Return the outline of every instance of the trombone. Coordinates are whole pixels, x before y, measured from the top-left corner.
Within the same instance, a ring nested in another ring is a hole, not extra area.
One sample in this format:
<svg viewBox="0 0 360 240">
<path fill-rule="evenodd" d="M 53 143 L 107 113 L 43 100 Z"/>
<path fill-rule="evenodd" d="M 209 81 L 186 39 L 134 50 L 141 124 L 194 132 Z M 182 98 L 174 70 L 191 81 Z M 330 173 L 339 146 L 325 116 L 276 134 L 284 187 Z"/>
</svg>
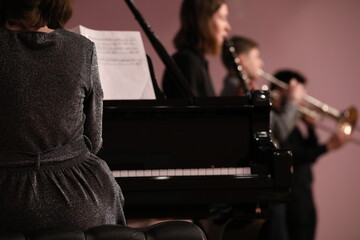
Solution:
<svg viewBox="0 0 360 240">
<path fill-rule="evenodd" d="M 307 106 L 299 106 L 299 111 L 303 114 L 307 115 L 314 118 L 319 118 L 322 114 L 330 117 L 336 121 L 339 129 L 346 134 L 350 135 L 356 127 L 357 119 L 357 109 L 353 106 L 350 107 L 343 111 L 340 111 L 332 107 L 309 95 L 305 95 L 303 100 L 310 104 Z M 289 85 L 271 75 L 271 74 L 267 73 L 260 69 L 258 74 L 266 80 L 270 82 L 275 85 L 284 89 L 288 89 Z"/>
</svg>

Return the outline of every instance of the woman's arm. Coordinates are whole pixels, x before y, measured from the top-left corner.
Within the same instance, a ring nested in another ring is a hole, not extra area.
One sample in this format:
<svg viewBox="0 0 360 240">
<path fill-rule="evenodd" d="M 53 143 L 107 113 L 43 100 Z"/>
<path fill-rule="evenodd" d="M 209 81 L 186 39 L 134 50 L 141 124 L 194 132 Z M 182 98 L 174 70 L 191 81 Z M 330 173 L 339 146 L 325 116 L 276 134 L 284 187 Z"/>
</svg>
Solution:
<svg viewBox="0 0 360 240">
<path fill-rule="evenodd" d="M 90 140 L 91 146 L 91 152 L 95 154 L 99 151 L 102 145 L 102 124 L 103 102 L 103 93 L 100 81 L 99 74 L 97 58 L 95 46 L 94 44 L 91 58 L 90 79 L 90 88 L 85 97 L 84 104 L 85 123 L 84 124 L 84 135 Z"/>
</svg>

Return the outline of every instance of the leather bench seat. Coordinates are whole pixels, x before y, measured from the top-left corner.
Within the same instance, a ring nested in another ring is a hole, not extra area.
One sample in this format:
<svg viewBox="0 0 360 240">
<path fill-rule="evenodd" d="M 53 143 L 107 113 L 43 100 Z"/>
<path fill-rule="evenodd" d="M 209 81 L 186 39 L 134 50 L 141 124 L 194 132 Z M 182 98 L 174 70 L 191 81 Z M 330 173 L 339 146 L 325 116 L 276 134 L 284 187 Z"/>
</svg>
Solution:
<svg viewBox="0 0 360 240">
<path fill-rule="evenodd" d="M 68 230 L 60 228 L 52 228 L 35 230 L 30 232 L 23 233 L 11 232 L 4 232 L 0 233 L 0 240 L 207 240 L 201 229 L 196 225 L 192 223 L 184 221 L 169 221 L 155 224 L 146 228 L 133 228 L 121 225 L 104 225 L 91 228 L 84 231 L 78 230 Z"/>
</svg>

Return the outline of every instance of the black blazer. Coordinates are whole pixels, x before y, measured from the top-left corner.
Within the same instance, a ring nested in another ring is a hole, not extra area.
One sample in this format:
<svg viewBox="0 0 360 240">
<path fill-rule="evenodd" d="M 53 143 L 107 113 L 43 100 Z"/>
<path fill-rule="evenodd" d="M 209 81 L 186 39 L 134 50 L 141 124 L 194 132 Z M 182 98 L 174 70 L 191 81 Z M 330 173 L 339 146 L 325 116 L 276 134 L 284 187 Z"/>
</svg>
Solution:
<svg viewBox="0 0 360 240">
<path fill-rule="evenodd" d="M 210 76 L 208 70 L 208 64 L 204 56 L 198 54 L 193 51 L 188 49 L 184 49 L 179 51 L 173 55 L 173 59 L 180 69 L 184 75 L 196 97 L 206 97 L 215 96 L 215 94 Z M 174 83 L 174 80 L 170 71 L 166 68 L 163 78 L 163 88 L 165 95 L 169 98 L 183 98 L 179 90 Z"/>
</svg>

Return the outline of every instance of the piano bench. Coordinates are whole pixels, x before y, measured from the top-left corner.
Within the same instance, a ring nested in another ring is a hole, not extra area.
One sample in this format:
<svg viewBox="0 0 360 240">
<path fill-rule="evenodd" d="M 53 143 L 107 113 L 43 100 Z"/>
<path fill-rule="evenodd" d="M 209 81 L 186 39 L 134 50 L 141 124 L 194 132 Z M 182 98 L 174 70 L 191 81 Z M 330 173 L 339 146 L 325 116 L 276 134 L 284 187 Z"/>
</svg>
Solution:
<svg viewBox="0 0 360 240">
<path fill-rule="evenodd" d="M 146 228 L 133 228 L 121 225 L 104 225 L 91 228 L 83 231 L 81 230 L 67 230 L 60 228 L 51 228 L 36 230 L 26 233 L 8 232 L 0 233 L 0 240 L 206 240 L 205 234 L 203 232 L 198 226 L 192 223 L 183 221 L 169 221 L 155 224 Z"/>
</svg>

